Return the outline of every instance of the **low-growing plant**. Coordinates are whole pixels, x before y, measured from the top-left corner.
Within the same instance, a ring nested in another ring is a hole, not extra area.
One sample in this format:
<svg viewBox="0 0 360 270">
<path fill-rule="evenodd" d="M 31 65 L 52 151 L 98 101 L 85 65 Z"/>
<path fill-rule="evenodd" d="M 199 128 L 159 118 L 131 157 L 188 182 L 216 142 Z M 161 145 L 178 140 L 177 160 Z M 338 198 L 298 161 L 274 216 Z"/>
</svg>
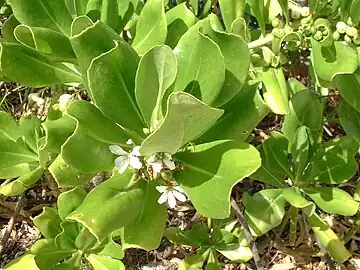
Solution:
<svg viewBox="0 0 360 270">
<path fill-rule="evenodd" d="M 33 186 L 44 175 L 51 174 L 63 192 L 58 198 L 57 210 L 49 208 L 33 220 L 45 239 L 38 240 L 28 252 L 8 265 L 4 269 L 22 269 L 30 266 L 36 269 L 81 269 L 83 257 L 87 259 L 94 269 L 123 269 L 123 251 L 128 248 L 157 249 L 164 234 L 172 243 L 197 247 L 198 251 L 180 264 L 180 269 L 219 268 L 218 252 L 234 262 L 245 262 L 254 257 L 257 268 L 262 268 L 252 237 L 257 237 L 282 224 L 287 209 L 289 222 L 289 244 L 295 244 L 298 210 L 306 217 L 317 238 L 336 262 L 342 263 L 351 256 L 339 238 L 321 217 L 321 212 L 346 216 L 355 216 L 359 207 L 357 199 L 335 185 L 349 181 L 357 171 L 356 155 L 359 149 L 360 137 L 359 76 L 359 1 L 310 1 L 308 7 L 286 0 L 229 0 L 209 1 L 117 0 L 44 1 L 7 0 L 13 13 L 2 26 L 0 62 L 1 80 L 15 82 L 35 88 L 50 87 L 54 98 L 43 123 L 35 117 L 20 119 L 18 124 L 8 113 L 0 112 L 0 178 L 9 179 L 0 189 L 5 196 L 18 196 Z M 343 101 L 338 110 L 340 121 L 348 135 L 332 140 L 324 140 L 323 123 L 329 116 L 324 110 L 329 89 L 337 88 Z M 198 213 L 209 219 L 209 225 L 197 224 L 185 231 L 175 228 L 166 229 L 167 211 L 188 200 Z M 274 114 L 284 115 L 282 133 L 275 131 L 257 148 L 251 145 L 253 130 L 270 111 Z M 242 201 L 245 208 L 244 218 L 230 195 L 233 187 L 247 177 L 264 182 L 271 187 L 250 195 L 245 192 Z M 289 79 L 289 68 L 300 55 L 309 66 L 308 89 L 295 79 Z M 58 97 L 59 86 L 73 88 L 76 94 L 85 89 L 88 101 L 68 96 Z M 82 187 L 101 171 L 111 176 L 87 193 Z M 241 227 L 230 217 L 233 207 Z"/>
</svg>

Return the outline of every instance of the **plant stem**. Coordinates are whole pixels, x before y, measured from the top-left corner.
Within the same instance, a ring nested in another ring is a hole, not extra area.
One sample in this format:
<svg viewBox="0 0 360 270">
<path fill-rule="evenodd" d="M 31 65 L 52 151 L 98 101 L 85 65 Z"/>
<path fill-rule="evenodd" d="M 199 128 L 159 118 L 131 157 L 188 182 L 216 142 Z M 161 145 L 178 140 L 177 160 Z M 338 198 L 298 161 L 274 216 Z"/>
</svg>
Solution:
<svg viewBox="0 0 360 270">
<path fill-rule="evenodd" d="M 351 239 L 353 235 L 357 233 L 360 229 L 360 217 L 358 217 L 351 228 L 345 235 L 343 239 L 343 243 L 345 244 Z"/>
<path fill-rule="evenodd" d="M 297 223 L 298 209 L 294 207 L 291 207 L 289 211 L 290 211 L 290 221 L 289 238 L 289 244 L 292 246 L 294 246 L 296 241 L 297 225 Z"/>
<path fill-rule="evenodd" d="M 248 48 L 250 49 L 254 49 L 265 45 L 271 42 L 272 42 L 273 38 L 273 35 L 271 34 L 269 34 L 264 37 L 260 37 L 260 38 L 249 43 L 248 44 Z"/>
<path fill-rule="evenodd" d="M 257 270 L 264 270 L 264 268 L 261 262 L 261 259 L 255 242 L 252 236 L 250 229 L 248 225 L 245 221 L 244 217 L 240 209 L 234 199 L 231 196 L 231 206 L 235 212 L 236 215 L 240 224 L 243 228 L 245 236 L 248 242 L 250 247 L 253 254 L 253 259 L 254 259 Z"/>
<path fill-rule="evenodd" d="M 18 200 L 15 207 L 14 211 L 8 223 L 8 227 L 7 227 L 5 232 L 0 243 L 0 255 L 2 254 L 5 249 L 6 244 L 9 238 L 12 231 L 13 227 L 15 223 L 16 218 L 18 215 L 22 207 L 22 203 L 23 199 L 22 195 L 21 195 Z"/>
</svg>

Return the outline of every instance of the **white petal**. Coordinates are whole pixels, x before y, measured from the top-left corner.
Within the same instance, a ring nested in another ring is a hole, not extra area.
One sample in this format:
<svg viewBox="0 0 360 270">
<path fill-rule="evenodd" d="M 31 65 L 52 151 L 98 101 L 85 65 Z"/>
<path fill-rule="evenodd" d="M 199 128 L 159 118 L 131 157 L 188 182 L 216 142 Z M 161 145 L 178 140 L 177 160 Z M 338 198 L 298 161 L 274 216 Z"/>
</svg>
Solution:
<svg viewBox="0 0 360 270">
<path fill-rule="evenodd" d="M 155 187 L 160 193 L 164 193 L 168 188 L 167 186 L 157 186 Z"/>
<path fill-rule="evenodd" d="M 170 153 L 164 152 L 163 155 L 164 153 L 164 158 L 167 158 L 171 160 L 172 159 L 172 155 Z"/>
<path fill-rule="evenodd" d="M 163 160 L 163 162 L 166 166 L 168 168 L 171 170 L 174 170 L 175 168 L 175 163 L 170 159 L 166 157 L 164 157 Z"/>
<path fill-rule="evenodd" d="M 170 208 L 175 208 L 176 204 L 176 200 L 174 195 L 171 191 L 169 192 L 168 193 L 167 198 L 168 204 Z"/>
<path fill-rule="evenodd" d="M 175 186 L 173 189 L 177 190 L 178 192 L 183 193 L 185 194 L 184 190 L 179 186 Z"/>
<path fill-rule="evenodd" d="M 162 194 L 159 198 L 157 202 L 160 204 L 162 204 L 166 202 L 168 198 L 168 193 L 167 191 L 163 193 Z"/>
<path fill-rule="evenodd" d="M 111 145 L 110 144 L 109 149 L 113 154 L 119 155 L 121 156 L 129 154 L 120 147 L 121 146 L 115 145 Z"/>
<path fill-rule="evenodd" d="M 115 164 L 120 174 L 124 173 L 127 168 L 129 165 L 129 160 L 128 156 L 121 156 L 115 159 Z"/>
<path fill-rule="evenodd" d="M 141 156 L 140 151 L 140 146 L 135 146 L 131 152 L 132 155 L 140 157 L 138 156 Z"/>
<path fill-rule="evenodd" d="M 147 163 L 151 165 L 151 164 L 156 162 L 158 159 L 157 155 L 151 155 L 146 161 Z"/>
<path fill-rule="evenodd" d="M 126 144 L 131 145 L 135 143 L 131 140 L 133 139 L 128 139 L 126 143 Z"/>
<path fill-rule="evenodd" d="M 129 160 L 130 158 L 129 162 L 131 167 L 135 169 L 139 169 L 142 168 L 143 165 L 140 159 L 136 156 L 130 155 Z"/>
<path fill-rule="evenodd" d="M 172 191 L 172 192 L 176 199 L 177 199 L 182 202 L 185 202 L 187 200 L 186 196 L 179 192 L 175 190 Z"/>
<path fill-rule="evenodd" d="M 163 167 L 163 164 L 159 162 L 154 163 L 152 165 L 152 169 L 155 174 L 159 173 L 159 171 L 160 173 Z"/>
</svg>

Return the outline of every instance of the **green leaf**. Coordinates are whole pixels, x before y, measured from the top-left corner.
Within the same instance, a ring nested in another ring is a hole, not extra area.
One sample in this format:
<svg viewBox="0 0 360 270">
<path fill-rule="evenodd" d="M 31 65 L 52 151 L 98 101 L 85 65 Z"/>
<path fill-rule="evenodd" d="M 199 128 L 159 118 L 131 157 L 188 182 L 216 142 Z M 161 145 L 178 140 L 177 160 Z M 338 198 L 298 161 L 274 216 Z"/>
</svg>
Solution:
<svg viewBox="0 0 360 270">
<path fill-rule="evenodd" d="M 144 191 L 143 205 L 137 218 L 129 224 L 124 227 L 122 233 L 122 244 L 124 249 L 131 248 L 141 248 L 149 251 L 155 249 L 159 246 L 166 225 L 167 215 L 167 209 L 166 205 L 157 203 L 159 196 L 159 192 L 155 189 L 156 183 L 147 183 L 143 182 L 140 186 Z"/>
<path fill-rule="evenodd" d="M 22 194 L 28 189 L 32 187 L 41 177 L 44 171 L 44 169 L 40 167 L 38 167 L 38 168 L 20 176 L 20 177 L 13 181 L 5 185 L 0 187 L 0 194 L 2 194 L 6 196 L 17 196 Z"/>
<path fill-rule="evenodd" d="M 52 62 L 49 58 L 30 48 L 19 44 L 5 43 L 1 43 L 1 59 L 0 63 L 2 72 L 10 79 L 27 86 L 36 87 L 40 87 L 52 85 L 59 85 L 65 83 L 81 82 L 81 77 L 76 73 L 65 65 L 61 63 Z"/>
<path fill-rule="evenodd" d="M 252 83 L 250 84 L 246 83 L 239 93 L 229 102 L 223 107 L 225 111 L 223 115 L 199 140 L 199 142 L 205 142 L 223 139 L 232 139 L 241 142 L 245 141 L 251 133 L 252 131 L 258 124 L 268 113 L 269 109 L 265 102 L 264 102 L 257 89 L 257 83 Z"/>
<path fill-rule="evenodd" d="M 63 0 L 36 0 L 32 1 L 22 0 L 9 0 L 8 2 L 11 6 L 13 12 L 16 18 L 23 24 L 33 27 L 42 27 L 51 29 L 55 31 L 60 32 L 67 36 L 70 36 L 70 31 L 72 19 L 69 13 Z"/>
<path fill-rule="evenodd" d="M 67 217 L 68 220 L 74 220 L 82 224 L 100 241 L 104 239 L 112 232 L 128 224 L 137 217 L 143 204 L 144 191 L 141 187 L 141 183 L 128 188 L 128 183 L 133 180 L 132 172 L 128 171 L 121 175 L 116 175 L 98 186 L 91 191 L 77 210 Z"/>
<path fill-rule="evenodd" d="M 99 19 L 105 24 L 109 25 L 110 27 L 114 29 L 117 27 L 119 18 L 118 17 L 118 5 L 119 5 L 117 0 L 89 0 L 87 4 L 87 8 L 86 11 L 89 16 L 91 16 L 94 21 L 98 20 Z M 89 14 L 95 14 L 92 16 Z"/>
<path fill-rule="evenodd" d="M 288 0 L 278 0 L 278 1 L 280 5 L 285 18 L 286 18 L 287 23 L 288 22 L 290 21 L 289 16 L 288 4 Z"/>
<path fill-rule="evenodd" d="M 177 65 L 175 56 L 172 50 L 168 47 L 163 45 L 164 46 L 156 46 L 152 48 L 143 55 L 139 64 L 136 76 L 135 91 L 136 100 L 146 124 L 150 127 L 155 127 L 157 122 L 163 119 L 162 99 L 167 89 L 172 85 L 176 78 L 177 70 Z"/>
<path fill-rule="evenodd" d="M 105 245 L 105 247 L 99 252 L 96 253 L 99 255 L 101 255 L 111 257 L 115 259 L 123 259 L 124 255 L 123 248 L 119 244 L 115 243 L 111 236 L 109 236 L 109 243 Z"/>
<path fill-rule="evenodd" d="M 295 181 L 299 180 L 302 176 L 307 165 L 309 161 L 308 159 L 309 151 L 309 146 L 310 148 L 308 134 L 309 130 L 306 126 L 301 126 L 297 131 L 295 134 L 294 143 L 293 141 L 291 149 L 292 161 L 292 166 L 295 178 L 294 181 Z"/>
<path fill-rule="evenodd" d="M 15 259 L 8 264 L 4 267 L 4 270 L 19 270 L 23 269 L 34 270 L 39 270 L 38 266 L 37 266 L 34 257 L 35 259 L 35 255 L 31 254 L 25 254 Z"/>
<path fill-rule="evenodd" d="M 302 209 L 303 212 L 309 214 L 307 215 L 311 215 L 315 212 L 316 207 L 313 202 L 311 202 L 305 199 L 301 193 L 299 188 L 295 187 L 291 187 L 293 188 L 287 188 L 283 189 L 283 195 L 286 201 L 288 201 L 290 205 L 296 208 Z"/>
<path fill-rule="evenodd" d="M 47 28 L 37 27 L 30 27 L 26 25 L 20 25 L 16 27 L 14 34 L 16 38 L 19 42 L 36 50 L 46 55 L 52 60 L 56 62 L 67 62 L 76 63 L 76 57 L 70 43 L 68 37 L 56 31 Z"/>
<path fill-rule="evenodd" d="M 83 227 L 81 231 L 78 235 L 75 240 L 75 244 L 77 248 L 78 249 L 82 251 L 87 252 L 91 250 L 93 248 L 97 246 L 97 241 L 97 240 L 94 234 L 91 233 L 88 228 L 84 227 Z M 100 243 L 103 241 L 99 241 L 98 243 Z"/>
<path fill-rule="evenodd" d="M 58 265 L 53 268 L 55 270 L 82 270 L 82 258 L 83 254 L 80 251 L 74 252 L 71 257 L 72 258 L 70 258 Z"/>
<path fill-rule="evenodd" d="M 307 180 L 313 182 L 319 182 L 329 184 L 337 184 L 346 182 L 356 173 L 357 169 L 357 164 L 354 158 L 355 155 L 359 146 L 357 142 L 350 137 L 346 136 L 337 140 L 331 141 L 321 147 L 318 152 L 315 156 L 311 164 L 309 170 L 310 174 Z"/>
<path fill-rule="evenodd" d="M 267 157 L 264 150 L 263 144 L 257 149 L 260 153 L 261 158 L 262 162 L 261 166 L 255 173 L 250 176 L 251 179 L 258 180 L 278 188 L 282 188 L 287 187 L 287 186 L 284 180 L 284 175 L 285 174 L 274 171 L 273 168 L 268 166 Z"/>
<path fill-rule="evenodd" d="M 91 264 L 93 266 L 94 270 L 125 270 L 125 267 L 121 261 L 109 258 L 94 254 L 89 254 L 91 255 L 87 255 L 86 258 Z"/>
<path fill-rule="evenodd" d="M 245 219 L 249 226 L 254 236 L 260 236 L 264 234 L 268 231 L 276 227 L 281 224 L 283 218 L 285 213 L 285 207 L 284 209 L 285 200 L 281 189 L 267 189 L 258 192 L 251 196 L 250 197 L 247 193 L 243 199 L 243 203 L 245 207 Z"/>
<path fill-rule="evenodd" d="M 203 24 L 205 22 L 200 21 L 189 29 L 181 38 L 174 51 L 177 58 L 178 66 L 178 75 L 174 87 L 173 92 L 186 91 L 200 99 L 207 104 L 211 105 L 216 99 L 220 92 L 225 80 L 225 60 L 218 45 L 209 38 L 200 33 L 199 29 Z"/>
<path fill-rule="evenodd" d="M 68 138 L 74 131 L 76 126 L 76 122 L 70 117 L 64 114 L 61 118 L 54 120 L 48 120 L 43 123 L 42 126 L 44 128 L 46 136 L 46 143 L 45 147 L 47 151 L 54 153 L 60 153 L 61 147 Z"/>
<path fill-rule="evenodd" d="M 324 47 L 318 42 L 312 39 L 312 54 L 311 52 L 312 63 L 317 76 L 320 79 L 327 82 L 331 82 L 335 75 L 340 74 L 352 74 L 356 70 L 358 66 L 358 62 L 356 52 L 353 48 L 349 46 L 339 42 L 335 41 L 333 45 L 329 47 Z"/>
<path fill-rule="evenodd" d="M 116 28 L 116 32 L 120 33 L 131 19 L 134 13 L 138 3 L 138 0 L 126 0 L 124 1 L 118 1 L 118 7 L 120 19 Z"/>
<path fill-rule="evenodd" d="M 232 28 L 231 26 L 235 19 L 240 18 L 238 17 L 243 17 L 244 14 L 245 0 L 220 0 L 219 2 L 221 10 L 221 13 L 223 17 L 224 23 L 228 32 L 230 32 Z"/>
<path fill-rule="evenodd" d="M 324 211 L 331 214 L 337 214 L 345 216 L 351 216 L 355 215 L 359 207 L 359 203 L 354 200 L 348 193 L 342 190 L 337 188 L 327 187 L 310 187 L 306 188 L 303 188 L 303 191 L 314 200 L 315 203 Z"/>
<path fill-rule="evenodd" d="M 78 170 L 70 166 L 66 163 L 61 155 L 58 155 L 57 157 L 52 163 L 49 167 L 49 170 L 52 175 L 60 188 L 65 188 L 69 187 L 80 186 L 87 183 L 88 182 L 95 176 L 95 173 L 85 173 Z"/>
<path fill-rule="evenodd" d="M 87 194 L 87 193 L 82 187 L 78 187 L 62 193 L 59 196 L 57 201 L 58 211 L 60 218 L 64 221 L 67 216 L 69 215 L 80 206 Z"/>
<path fill-rule="evenodd" d="M 62 230 L 60 226 L 61 222 L 62 222 L 56 209 L 48 207 L 44 207 L 42 213 L 34 218 L 33 221 L 35 225 L 40 231 L 42 235 L 46 238 L 55 238 L 57 234 L 61 233 Z"/>
<path fill-rule="evenodd" d="M 353 0 L 352 3 L 350 11 L 350 15 L 352 19 L 354 24 L 357 25 L 359 24 L 360 20 L 360 16 L 358 11 L 360 8 L 360 1 L 358 0 Z"/>
<path fill-rule="evenodd" d="M 260 78 L 266 91 L 263 95 L 265 101 L 272 111 L 277 114 L 289 114 L 288 94 L 285 77 L 282 68 L 264 68 L 260 76 Z"/>
<path fill-rule="evenodd" d="M 211 243 L 209 236 L 208 229 L 205 224 L 194 224 L 190 230 L 181 230 L 180 228 L 174 227 L 170 227 L 165 230 L 164 235 L 171 243 L 178 245 L 185 245 L 194 247 L 205 246 L 209 246 Z"/>
<path fill-rule="evenodd" d="M 178 5 L 166 12 L 167 29 L 168 29 L 167 33 L 166 44 L 173 48 L 175 47 L 179 40 L 185 33 L 188 29 L 196 23 L 197 19 L 193 12 L 187 8 L 186 2 L 185 2 Z"/>
<path fill-rule="evenodd" d="M 9 42 L 14 43 L 18 42 L 14 35 L 14 32 L 15 28 L 21 23 L 15 18 L 14 14 L 11 14 L 9 18 L 6 20 L 2 26 L 1 30 L 1 34 L 5 41 Z"/>
<path fill-rule="evenodd" d="M 264 35 L 266 26 L 265 21 L 265 16 L 264 12 L 265 8 L 264 0 L 247 0 L 247 4 L 250 6 L 252 13 L 256 18 L 260 26 L 261 30 L 261 31 Z"/>
<path fill-rule="evenodd" d="M 286 137 L 277 131 L 273 131 L 268 139 L 264 143 L 264 149 L 266 156 L 267 167 L 271 168 L 271 170 L 280 173 L 284 174 L 290 177 L 292 177 L 293 174 L 289 166 L 288 151 L 287 153 L 288 147 L 288 141 Z"/>
<path fill-rule="evenodd" d="M 15 141 L 21 136 L 20 130 L 18 125 L 14 118 L 9 114 L 3 111 L 0 111 L 0 138 L 9 139 Z"/>
<path fill-rule="evenodd" d="M 230 214 L 230 195 L 232 187 L 237 183 L 257 170 L 260 166 L 261 162 L 259 153 L 254 147 L 245 143 L 239 143 L 235 141 L 216 141 L 195 146 L 194 152 L 180 152 L 175 155 L 175 159 L 181 162 L 185 170 L 175 174 L 175 178 L 180 184 L 191 200 L 198 212 L 202 215 L 213 218 L 227 218 Z"/>
<path fill-rule="evenodd" d="M 73 251 L 77 250 L 77 248 L 75 244 L 75 240 L 77 237 L 79 233 L 79 227 L 77 223 L 73 222 L 63 221 L 60 225 L 62 229 L 61 233 L 58 234 L 55 238 L 55 243 L 58 248 L 64 250 L 73 250 Z"/>
<path fill-rule="evenodd" d="M 124 42 L 116 42 L 116 46 L 109 51 L 93 59 L 88 70 L 88 82 L 90 91 L 95 102 L 103 114 L 114 120 L 119 124 L 126 128 L 136 131 L 138 134 L 142 134 L 142 129 L 144 126 L 141 114 L 136 104 L 134 91 L 135 87 L 135 78 L 138 61 L 138 57 L 132 53 L 131 48 Z"/>
<path fill-rule="evenodd" d="M 197 251 L 197 254 L 195 254 L 185 258 L 179 265 L 178 270 L 199 270 L 203 269 L 203 266 L 208 256 L 211 249 L 206 249 L 204 248 Z"/>
<path fill-rule="evenodd" d="M 246 20 L 243 18 L 236 18 L 238 19 L 234 20 L 231 26 L 231 30 L 230 32 L 240 36 L 247 42 L 250 42 L 251 40 L 251 36 L 250 31 L 247 24 Z"/>
<path fill-rule="evenodd" d="M 352 74 L 342 74 L 338 75 L 334 78 L 334 82 L 340 93 L 343 99 L 355 109 L 359 112 L 360 112 L 360 100 L 359 96 L 360 92 L 360 72 L 356 72 Z"/>
<path fill-rule="evenodd" d="M 360 142 L 360 112 L 356 110 L 346 102 L 344 101 L 343 101 L 338 108 L 338 113 L 341 125 L 343 127 L 347 134 L 349 134 L 352 136 L 356 139 L 359 144 Z"/>
<path fill-rule="evenodd" d="M 20 131 L 24 139 L 26 146 L 30 148 L 33 152 L 38 152 L 38 142 L 42 134 L 41 127 L 41 121 L 35 116 L 31 116 L 29 117 L 21 117 L 19 121 L 19 123 Z"/>
<path fill-rule="evenodd" d="M 242 246 L 238 243 L 233 243 L 223 246 L 217 246 L 216 249 L 219 252 L 224 256 L 233 262 L 242 263 L 249 261 L 252 257 L 253 255 L 250 248 Z"/>
<path fill-rule="evenodd" d="M 39 167 L 39 163 L 37 162 L 31 162 L 29 163 L 20 163 L 13 166 L 2 168 L 0 168 L 0 178 L 5 179 L 10 178 L 14 178 L 16 177 L 25 175 L 31 172 Z"/>
<path fill-rule="evenodd" d="M 136 27 L 136 34 L 132 45 L 139 54 L 143 54 L 151 48 L 156 45 L 160 45 L 165 43 L 167 34 L 167 25 L 165 13 L 164 8 L 164 0 L 153 0 L 146 3 L 141 13 L 140 12 L 140 17 Z"/>
<path fill-rule="evenodd" d="M 290 101 L 290 114 L 285 116 L 282 130 L 285 137 L 289 140 L 290 144 L 289 146 L 290 148 L 293 141 L 294 141 L 296 132 L 300 126 L 304 126 L 310 129 L 310 131 L 318 136 L 322 125 L 322 105 L 319 96 L 314 92 L 307 90 L 297 92 Z"/>
<path fill-rule="evenodd" d="M 199 1 L 197 0 L 189 0 L 189 4 L 191 7 L 195 15 L 198 15 L 199 11 Z"/>
<path fill-rule="evenodd" d="M 307 217 L 307 219 L 320 243 L 326 248 L 333 260 L 339 263 L 342 263 L 348 259 L 351 255 L 347 250 L 341 241 L 337 236 L 331 229 L 327 223 L 320 218 L 316 213 Z"/>
<path fill-rule="evenodd" d="M 188 93 L 180 92 L 178 93 L 172 93 L 168 99 L 168 109 L 163 122 L 160 127 L 143 141 L 140 151 L 145 156 L 160 152 L 167 152 L 171 154 L 175 153 L 183 146 L 187 143 L 196 139 L 212 126 L 222 114 L 224 112 L 218 109 L 212 108 L 208 106 Z"/>
</svg>

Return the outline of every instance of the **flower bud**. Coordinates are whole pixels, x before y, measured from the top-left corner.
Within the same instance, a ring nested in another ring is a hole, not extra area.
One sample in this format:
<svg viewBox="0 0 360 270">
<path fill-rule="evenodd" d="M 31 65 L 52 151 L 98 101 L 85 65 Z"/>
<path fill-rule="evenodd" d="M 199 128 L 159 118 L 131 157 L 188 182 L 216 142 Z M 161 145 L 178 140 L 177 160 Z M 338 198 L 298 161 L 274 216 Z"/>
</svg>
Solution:
<svg viewBox="0 0 360 270">
<path fill-rule="evenodd" d="M 307 17 L 311 14 L 310 13 L 309 7 L 302 7 L 300 12 L 302 17 Z"/>
<path fill-rule="evenodd" d="M 321 31 L 317 31 L 314 36 L 313 36 L 315 40 L 320 41 L 322 40 L 323 36 Z"/>
<path fill-rule="evenodd" d="M 355 25 L 354 24 L 351 17 L 349 17 L 346 22 L 347 25 L 351 27 Z"/>
<path fill-rule="evenodd" d="M 281 22 L 280 19 L 275 17 L 272 21 L 272 26 L 275 28 L 279 27 Z"/>
<path fill-rule="evenodd" d="M 347 26 L 344 22 L 340 21 L 336 24 L 336 28 L 337 30 L 340 34 L 344 34 L 346 32 Z"/>
<path fill-rule="evenodd" d="M 353 38 L 353 40 L 356 45 L 360 45 L 360 34 L 356 34 Z"/>
<path fill-rule="evenodd" d="M 329 31 L 325 28 L 322 32 L 323 36 L 327 36 L 329 33 Z"/>
<path fill-rule="evenodd" d="M 67 107 L 70 102 L 72 98 L 72 95 L 68 94 L 64 94 L 59 97 L 59 110 L 64 112 L 67 108 Z"/>
<path fill-rule="evenodd" d="M 30 101 L 37 104 L 37 106 L 41 107 L 41 106 L 45 104 L 45 100 L 44 99 L 40 97 L 38 93 L 30 93 L 28 96 L 29 101 Z"/>
<path fill-rule="evenodd" d="M 352 27 L 347 27 L 346 30 L 346 35 L 348 35 L 350 37 L 354 37 L 357 33 L 358 32 L 356 28 Z"/>
<path fill-rule="evenodd" d="M 310 23 L 311 19 L 311 18 L 309 15 L 308 17 L 302 18 L 300 24 L 303 25 L 308 25 Z"/>
<path fill-rule="evenodd" d="M 351 37 L 350 37 L 346 35 L 344 37 L 344 41 L 349 44 L 353 43 L 352 42 L 352 41 Z"/>
<path fill-rule="evenodd" d="M 280 29 L 277 28 L 273 28 L 272 31 L 272 35 L 275 37 L 280 37 Z"/>
<path fill-rule="evenodd" d="M 337 31 L 336 30 L 333 34 L 333 38 L 336 42 L 337 41 L 340 39 L 340 33 Z"/>
<path fill-rule="evenodd" d="M 291 11 L 291 18 L 295 20 L 300 18 L 301 14 L 301 10 L 300 7 L 295 6 Z"/>
</svg>

